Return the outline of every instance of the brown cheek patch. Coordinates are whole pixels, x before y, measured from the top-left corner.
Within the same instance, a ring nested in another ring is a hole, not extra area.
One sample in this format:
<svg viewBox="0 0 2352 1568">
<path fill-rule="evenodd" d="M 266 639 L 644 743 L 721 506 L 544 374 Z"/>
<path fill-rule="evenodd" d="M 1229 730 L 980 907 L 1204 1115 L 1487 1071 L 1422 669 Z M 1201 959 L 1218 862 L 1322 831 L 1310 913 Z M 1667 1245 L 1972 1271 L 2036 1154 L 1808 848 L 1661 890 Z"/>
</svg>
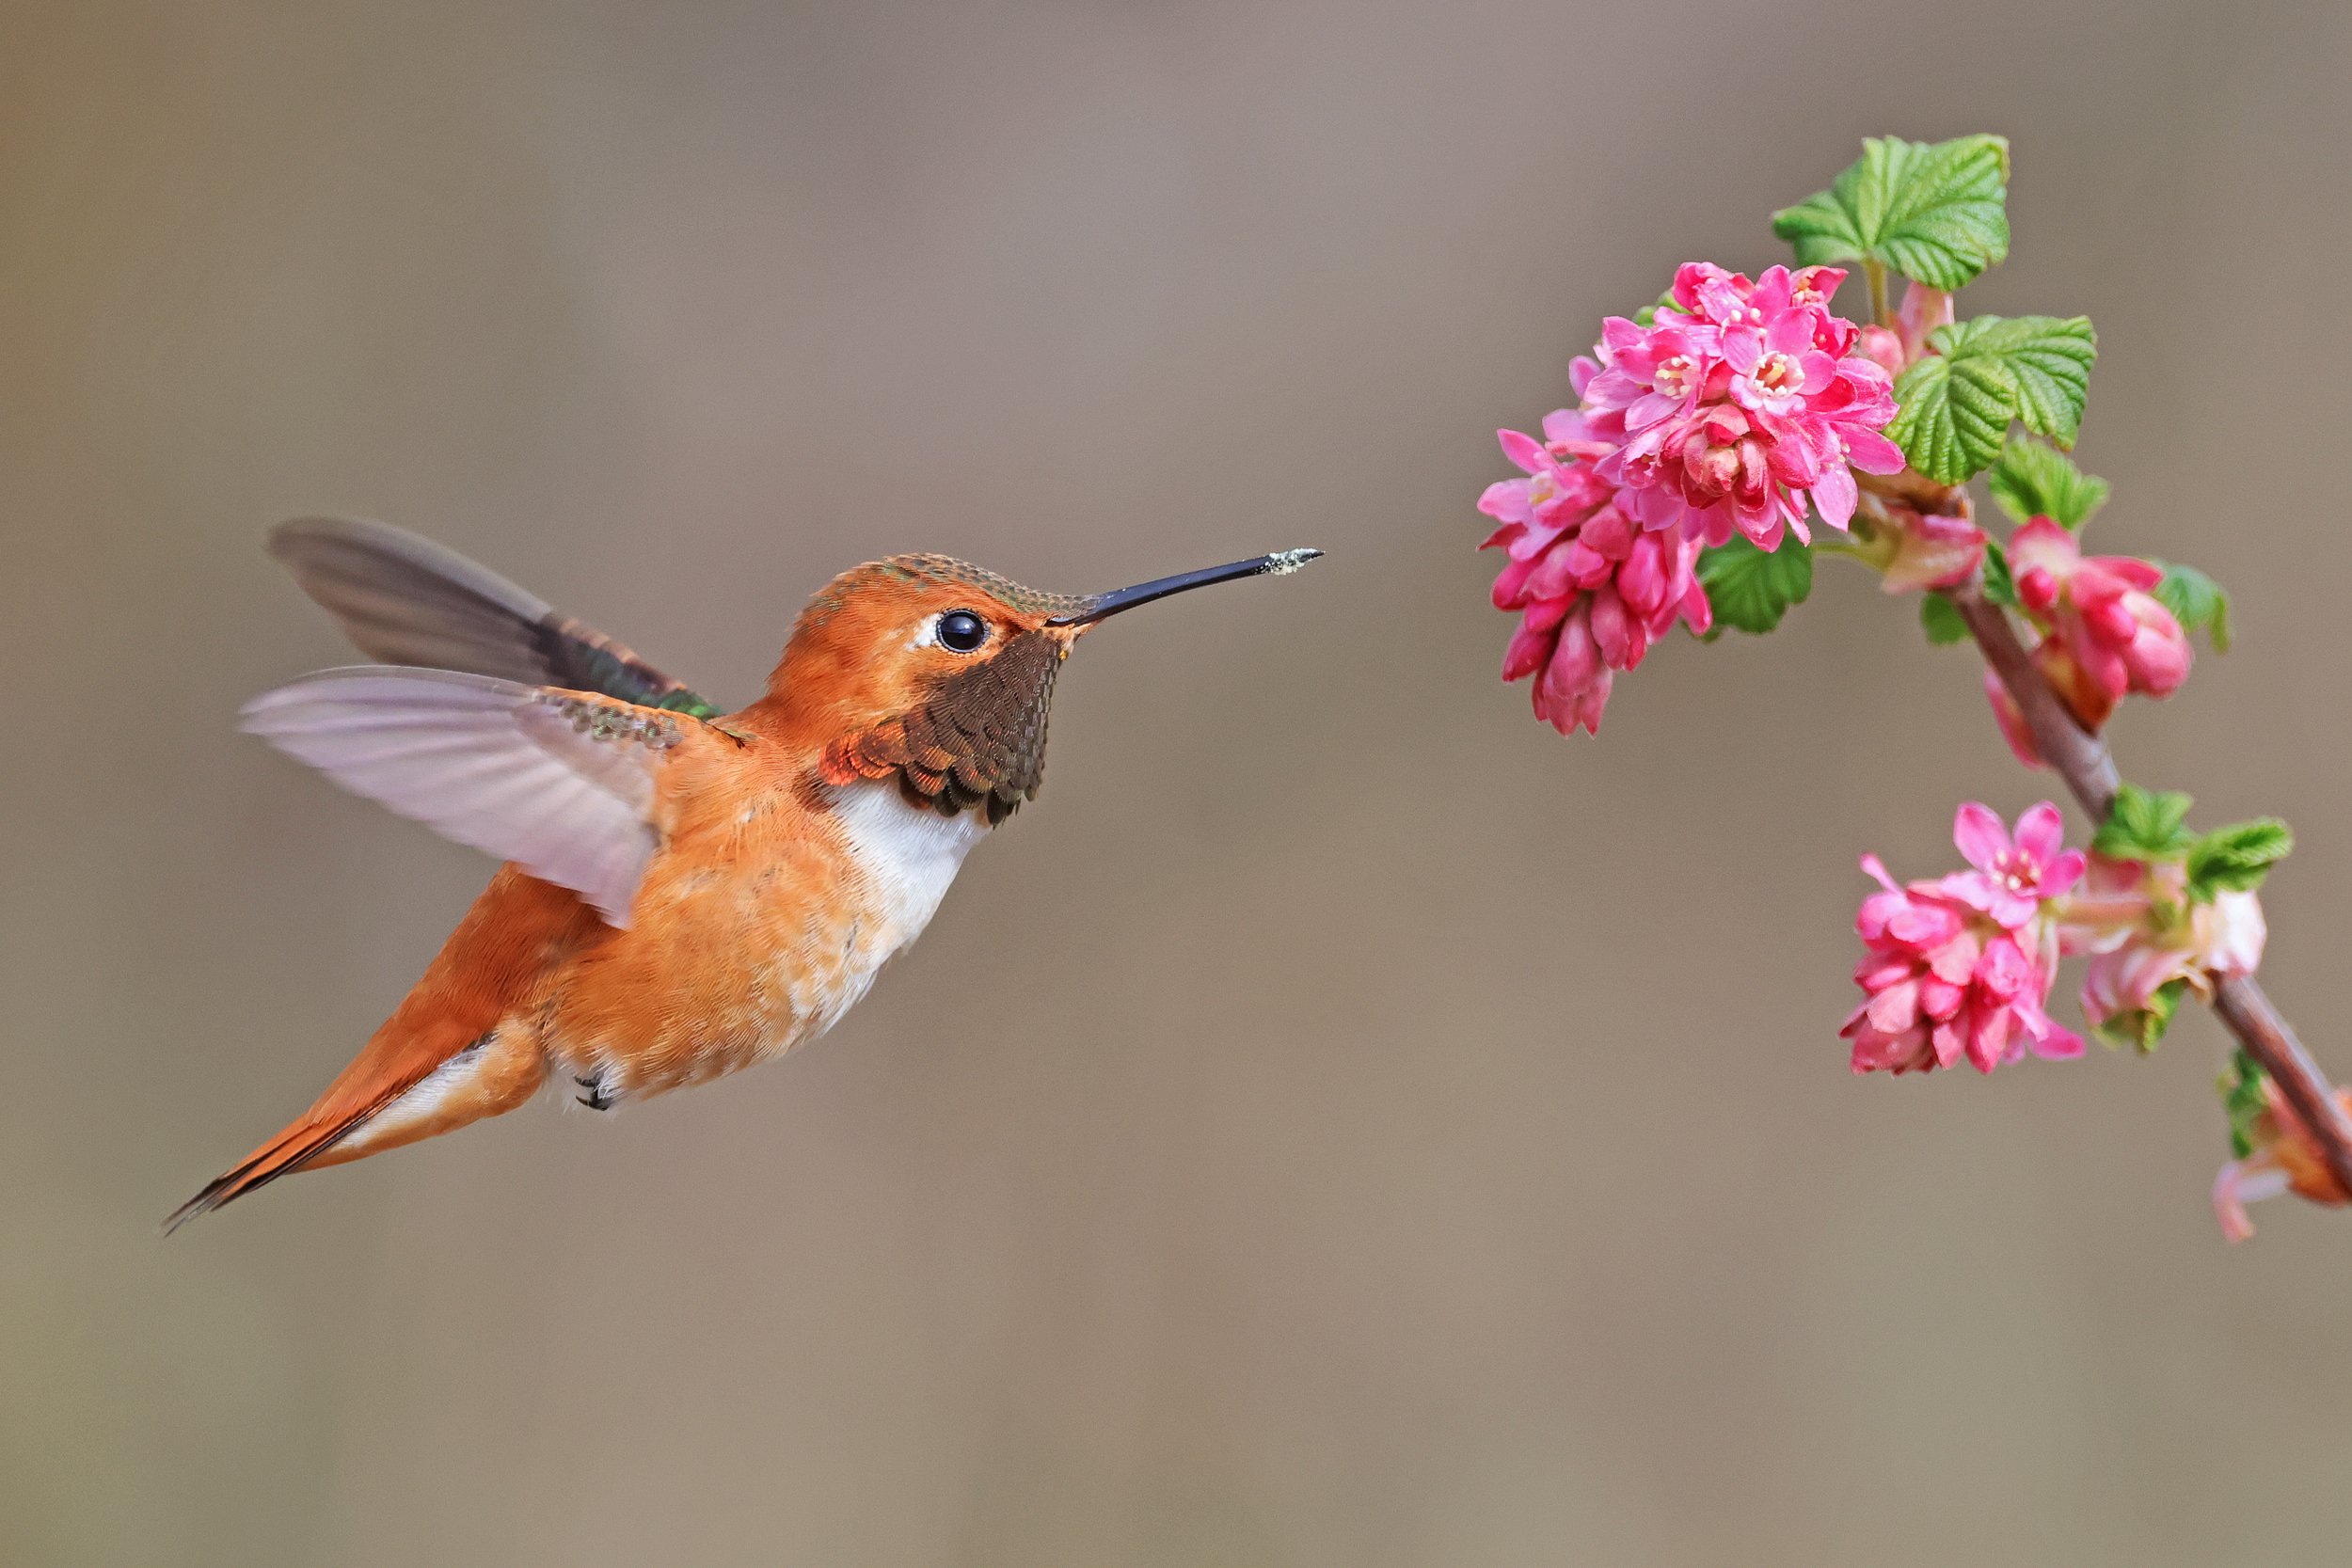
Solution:
<svg viewBox="0 0 2352 1568">
<path fill-rule="evenodd" d="M 1050 700 L 1063 654 L 1057 640 L 1041 631 L 1017 634 L 986 660 L 937 681 L 914 710 L 828 746 L 820 761 L 820 773 L 832 784 L 897 776 L 909 801 L 951 816 L 985 803 L 991 825 L 1000 822 L 1037 792 L 1041 778 Z"/>
</svg>

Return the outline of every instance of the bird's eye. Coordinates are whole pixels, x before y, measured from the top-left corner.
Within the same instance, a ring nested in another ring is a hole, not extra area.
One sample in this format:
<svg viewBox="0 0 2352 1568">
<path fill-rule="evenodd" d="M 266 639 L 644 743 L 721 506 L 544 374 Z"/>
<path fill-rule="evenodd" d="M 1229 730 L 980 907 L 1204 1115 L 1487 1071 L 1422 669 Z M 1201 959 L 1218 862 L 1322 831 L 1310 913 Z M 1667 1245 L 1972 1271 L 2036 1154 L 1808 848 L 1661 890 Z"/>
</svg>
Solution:
<svg viewBox="0 0 2352 1568">
<path fill-rule="evenodd" d="M 959 610 L 942 615 L 935 626 L 939 643 L 953 652 L 969 653 L 977 650 L 987 640 L 989 626 L 983 619 L 972 611 Z"/>
</svg>

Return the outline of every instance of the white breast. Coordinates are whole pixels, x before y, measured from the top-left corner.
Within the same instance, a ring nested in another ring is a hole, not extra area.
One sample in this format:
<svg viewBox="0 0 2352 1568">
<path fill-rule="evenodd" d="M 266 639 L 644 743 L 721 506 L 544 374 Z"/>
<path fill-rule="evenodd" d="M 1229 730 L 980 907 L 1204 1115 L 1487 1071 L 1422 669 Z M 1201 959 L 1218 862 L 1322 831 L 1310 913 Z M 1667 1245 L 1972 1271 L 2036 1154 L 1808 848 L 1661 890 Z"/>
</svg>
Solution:
<svg viewBox="0 0 2352 1568">
<path fill-rule="evenodd" d="M 882 929 L 872 934 L 879 939 L 878 961 L 911 944 L 933 915 L 970 847 L 989 830 L 983 814 L 969 811 L 949 818 L 910 804 L 893 781 L 871 781 L 832 789 L 834 814 L 848 836 L 859 865 L 872 881 L 878 895 Z"/>
</svg>

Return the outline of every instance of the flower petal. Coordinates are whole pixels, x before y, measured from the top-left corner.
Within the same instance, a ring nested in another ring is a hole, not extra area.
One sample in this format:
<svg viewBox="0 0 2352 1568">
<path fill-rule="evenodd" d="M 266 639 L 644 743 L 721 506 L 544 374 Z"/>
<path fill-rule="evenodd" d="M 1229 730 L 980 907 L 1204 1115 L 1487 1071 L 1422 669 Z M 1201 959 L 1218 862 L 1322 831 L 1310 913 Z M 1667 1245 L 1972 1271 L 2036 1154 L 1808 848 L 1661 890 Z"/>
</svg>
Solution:
<svg viewBox="0 0 2352 1568">
<path fill-rule="evenodd" d="M 1851 466 L 1863 471 L 1877 474 L 1899 473 L 1906 465 L 1900 447 L 1878 432 L 1849 423 L 1842 425 L 1838 434 L 1845 442 Z"/>
<path fill-rule="evenodd" d="M 2081 1036 L 2071 1030 L 2045 1020 L 2046 1031 L 2034 1038 L 2029 1048 L 2036 1056 L 2045 1060 L 2073 1060 L 2081 1058 L 2085 1053 L 2085 1043 Z"/>
<path fill-rule="evenodd" d="M 2058 806 L 2046 800 L 2028 808 L 2019 817 L 2014 835 L 2014 844 L 2017 850 L 2039 866 L 2048 866 L 2054 862 L 2062 847 L 2063 835 L 2063 819 Z"/>
<path fill-rule="evenodd" d="M 1555 465 L 1539 441 L 1520 432 L 1504 429 L 1497 431 L 1499 442 L 1506 458 L 1531 474 L 1548 471 Z"/>
<path fill-rule="evenodd" d="M 2000 858 L 2010 852 L 2012 847 L 2010 835 L 1998 816 L 1982 803 L 1971 801 L 1963 804 L 1956 813 L 1953 833 L 1955 844 L 1966 861 L 1980 871 L 1994 872 Z"/>
<path fill-rule="evenodd" d="M 1823 522 L 1833 529 L 1847 531 L 1858 502 L 1858 490 L 1851 469 L 1841 463 L 1835 463 L 1815 481 L 1810 490 L 1811 499 Z"/>
</svg>

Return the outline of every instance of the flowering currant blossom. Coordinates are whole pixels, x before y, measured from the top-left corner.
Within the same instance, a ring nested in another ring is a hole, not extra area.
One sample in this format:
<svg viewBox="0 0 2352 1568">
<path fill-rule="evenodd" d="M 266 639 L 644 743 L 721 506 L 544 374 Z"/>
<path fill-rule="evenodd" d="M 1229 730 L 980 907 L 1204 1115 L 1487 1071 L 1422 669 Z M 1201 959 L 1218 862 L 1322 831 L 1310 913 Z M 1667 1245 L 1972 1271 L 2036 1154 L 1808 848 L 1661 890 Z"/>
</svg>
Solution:
<svg viewBox="0 0 2352 1568">
<path fill-rule="evenodd" d="M 2052 1060 L 2079 1056 L 2084 1042 L 2050 1019 L 2043 1007 L 2055 978 L 2059 944 L 2052 901 L 2066 894 L 2083 871 L 2082 854 L 2060 848 L 2060 819 L 2056 807 L 2045 801 L 2022 816 L 2013 839 L 1989 809 L 1974 802 L 1960 808 L 1954 839 L 1973 869 L 1899 886 L 1874 854 L 1863 857 L 1862 867 L 1882 884 L 1860 907 L 1855 926 L 1868 951 L 1854 975 L 1867 996 L 1840 1031 L 1851 1043 L 1855 1072 L 1929 1070 L 1955 1066 L 1963 1056 L 1982 1073 L 2031 1053 Z"/>
<path fill-rule="evenodd" d="M 2323 1206 L 2342 1206 L 2352 1199 L 2331 1171 L 2312 1133 L 2271 1081 L 2262 1081 L 2263 1105 L 2246 1130 L 2253 1148 L 2248 1155 L 2222 1165 L 2213 1188 L 2214 1208 L 2226 1239 L 2235 1243 L 2255 1233 L 2244 1206 L 2289 1192 Z M 2336 1089 L 2338 1102 L 2352 1112 L 2352 1091 Z"/>
<path fill-rule="evenodd" d="M 2219 890 L 2209 902 L 2193 902 L 2188 895 L 2186 865 L 2180 862 L 2149 863 L 2096 856 L 2090 858 L 2081 895 L 2069 900 L 2062 913 L 2061 951 L 2090 955 L 2080 1001 L 2088 1022 L 2109 1035 L 2147 1041 L 2158 991 L 2177 981 L 2209 1003 L 2217 979 L 2253 974 L 2260 965 L 2267 932 L 2258 895 L 2251 891 Z"/>
<path fill-rule="evenodd" d="M 2068 892 L 2085 872 L 2086 857 L 2082 851 L 2062 848 L 2063 816 L 2052 802 L 2043 800 L 2020 816 L 2013 838 L 1995 814 L 1979 802 L 1963 803 L 1955 815 L 1954 840 L 1972 871 L 1949 875 L 1937 885 L 1949 896 L 1985 913 L 2006 929 L 2021 929 L 2035 920 L 2046 901 Z"/>
<path fill-rule="evenodd" d="M 1710 545 L 1724 545 L 1736 531 L 1765 550 L 1775 549 L 1787 531 L 1808 542 L 1807 500 L 1832 528 L 1846 529 L 1858 499 L 1852 469 L 1893 474 L 1905 466 L 1900 450 L 1881 433 L 1897 411 L 1886 369 L 1861 352 L 1855 324 L 1829 312 L 1827 301 L 1846 274 L 1840 269 L 1772 267 L 1755 281 L 1707 263 L 1686 263 L 1649 327 L 1617 316 L 1606 320 L 1596 360 L 1579 359 L 1572 374 L 1594 436 L 1611 445 L 1596 470 L 1627 491 L 1626 509 L 1645 530 L 1675 530 Z"/>
<path fill-rule="evenodd" d="M 1883 507 L 1883 521 L 1875 528 L 1875 539 L 1862 553 L 1882 566 L 1883 590 L 1891 594 L 1952 588 L 1975 576 L 1984 557 L 1987 535 L 1967 518 L 1936 514 L 1922 514 L 1910 508 L 1891 503 Z"/>
<path fill-rule="evenodd" d="M 2149 562 L 2124 557 L 2085 557 L 2074 536 L 2046 517 L 2035 517 L 2013 532 L 2009 548 L 2020 605 L 2046 633 L 2035 653 L 2037 662 L 2085 727 L 2097 732 L 2127 691 L 2163 698 L 2178 689 L 2189 673 L 2192 649 L 2176 617 L 2152 594 L 2163 573 Z"/>
<path fill-rule="evenodd" d="M 1680 535 L 1642 531 L 1624 514 L 1619 488 L 1599 475 L 1590 457 L 1602 448 L 1587 439 L 1582 416 L 1562 409 L 1545 418 L 1543 442 L 1515 431 L 1499 433 L 1504 451 L 1529 477 L 1497 482 L 1483 496 L 1479 507 L 1501 523 L 1484 546 L 1504 548 L 1509 558 L 1494 584 L 1493 600 L 1499 609 L 1520 611 L 1521 622 L 1505 653 L 1504 679 L 1534 675 L 1534 705 L 1537 716 L 1566 735 L 1579 727 L 1597 734 L 1615 672 L 1637 667 L 1651 645 L 1680 619 L 1703 634 L 1711 624 L 1711 608 L 1693 573 L 1700 545 Z"/>
</svg>

